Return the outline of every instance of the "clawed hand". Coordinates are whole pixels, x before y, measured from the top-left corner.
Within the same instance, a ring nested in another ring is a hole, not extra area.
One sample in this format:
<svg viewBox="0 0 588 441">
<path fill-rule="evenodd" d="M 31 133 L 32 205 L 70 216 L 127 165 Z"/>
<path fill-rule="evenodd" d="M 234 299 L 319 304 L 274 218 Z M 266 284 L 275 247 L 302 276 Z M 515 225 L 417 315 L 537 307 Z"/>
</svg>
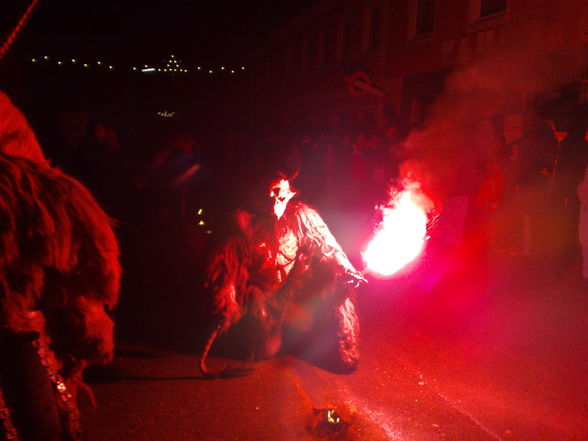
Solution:
<svg viewBox="0 0 588 441">
<path fill-rule="evenodd" d="M 346 279 L 343 283 L 347 285 L 351 285 L 355 288 L 359 287 L 362 283 L 368 283 L 367 279 L 365 279 L 365 278 L 361 272 L 357 271 L 346 271 L 345 275 Z"/>
</svg>

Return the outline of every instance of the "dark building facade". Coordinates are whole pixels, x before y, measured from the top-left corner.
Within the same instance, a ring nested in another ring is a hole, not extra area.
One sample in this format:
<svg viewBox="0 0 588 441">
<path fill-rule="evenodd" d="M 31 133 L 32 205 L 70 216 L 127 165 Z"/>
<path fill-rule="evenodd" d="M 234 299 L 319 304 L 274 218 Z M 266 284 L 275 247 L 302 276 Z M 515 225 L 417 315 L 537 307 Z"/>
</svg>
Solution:
<svg viewBox="0 0 588 441">
<path fill-rule="evenodd" d="M 576 102 L 586 101 L 586 73 L 588 62 L 588 7 L 584 0 L 571 0 L 319 0 L 288 24 L 279 29 L 255 52 L 251 65 L 253 111 L 277 124 L 352 122 L 380 128 L 403 124 L 410 129 L 424 122 L 432 105 L 456 81 L 454 73 L 487 68 L 496 71 L 501 80 L 513 80 L 505 88 L 520 96 L 497 109 L 499 113 L 520 116 L 507 118 L 512 135 L 514 121 L 524 118 L 530 100 L 556 98 L 564 86 L 574 90 Z M 526 85 L 527 72 L 541 68 L 541 79 L 535 73 Z M 488 88 L 503 86 L 489 83 Z"/>
</svg>

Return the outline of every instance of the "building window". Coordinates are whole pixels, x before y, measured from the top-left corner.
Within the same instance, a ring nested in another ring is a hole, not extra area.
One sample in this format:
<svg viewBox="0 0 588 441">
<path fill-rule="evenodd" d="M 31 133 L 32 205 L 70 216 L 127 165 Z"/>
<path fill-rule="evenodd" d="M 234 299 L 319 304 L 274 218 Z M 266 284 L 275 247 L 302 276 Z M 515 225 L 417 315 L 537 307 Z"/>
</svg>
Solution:
<svg viewBox="0 0 588 441">
<path fill-rule="evenodd" d="M 412 126 L 416 126 L 422 122 L 424 118 L 424 106 L 422 102 L 416 98 L 412 98 L 410 102 L 410 123 Z"/>
<path fill-rule="evenodd" d="M 373 8 L 370 12 L 368 27 L 368 33 L 367 50 L 370 51 L 377 49 L 380 43 L 381 23 L 381 12 L 379 8 Z"/>
<path fill-rule="evenodd" d="M 286 77 L 290 77 L 292 73 L 292 58 L 293 58 L 291 50 L 288 50 L 285 57 L 284 69 L 284 73 Z"/>
<path fill-rule="evenodd" d="M 409 40 L 424 36 L 431 34 L 434 29 L 435 9 L 435 0 L 409 0 L 409 4 L 408 31 L 407 36 Z M 476 2 L 481 0 L 472 0 Z"/>
<path fill-rule="evenodd" d="M 416 25 L 415 34 L 416 36 L 432 32 L 434 25 L 434 14 L 435 0 L 417 0 L 416 17 Z"/>
<path fill-rule="evenodd" d="M 307 56 L 307 41 L 303 41 L 297 49 L 296 54 L 296 63 L 298 72 L 303 74 L 306 70 Z"/>
<path fill-rule="evenodd" d="M 341 30 L 341 45 L 340 58 L 344 60 L 348 58 L 350 54 L 351 38 L 351 23 L 347 21 L 343 23 Z"/>
<path fill-rule="evenodd" d="M 482 18 L 506 11 L 507 4 L 507 0 L 481 0 L 480 5 L 480 17 Z"/>
<path fill-rule="evenodd" d="M 318 43 L 316 38 L 311 38 L 307 44 L 307 55 L 306 59 L 307 61 L 306 65 L 308 70 L 312 70 L 312 69 L 316 68 L 317 64 L 318 56 Z"/>
<path fill-rule="evenodd" d="M 491 18 L 505 14 L 508 8 L 508 0 L 470 0 L 469 7 L 469 20 L 471 24 L 482 19 Z"/>
<path fill-rule="evenodd" d="M 334 37 L 335 37 L 333 29 L 329 29 L 324 32 L 323 47 L 323 60 L 326 65 L 331 61 L 332 61 L 334 57 L 336 41 Z"/>
</svg>

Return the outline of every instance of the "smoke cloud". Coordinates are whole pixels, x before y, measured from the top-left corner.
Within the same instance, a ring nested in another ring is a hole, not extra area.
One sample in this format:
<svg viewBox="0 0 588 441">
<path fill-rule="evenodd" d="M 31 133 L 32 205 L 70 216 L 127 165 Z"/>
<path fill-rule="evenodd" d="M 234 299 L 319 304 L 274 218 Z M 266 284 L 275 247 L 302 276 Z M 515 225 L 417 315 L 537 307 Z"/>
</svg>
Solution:
<svg viewBox="0 0 588 441">
<path fill-rule="evenodd" d="M 475 185 L 477 172 L 484 161 L 494 158 L 504 144 L 500 116 L 509 113 L 524 113 L 527 100 L 554 92 L 566 81 L 560 70 L 554 67 L 553 53 L 562 54 L 546 47 L 546 43 L 529 28 L 521 27 L 521 34 L 515 37 L 503 35 L 501 44 L 496 43 L 493 49 L 456 69 L 448 76 L 444 90 L 430 109 L 422 128 L 413 130 L 405 141 L 409 159 L 400 166 L 401 178 L 420 182 L 423 189 L 436 200 L 443 201 L 451 194 L 468 192 L 470 186 Z M 581 64 L 581 60 L 574 60 L 578 51 L 566 51 L 570 56 L 566 61 L 570 66 Z"/>
</svg>

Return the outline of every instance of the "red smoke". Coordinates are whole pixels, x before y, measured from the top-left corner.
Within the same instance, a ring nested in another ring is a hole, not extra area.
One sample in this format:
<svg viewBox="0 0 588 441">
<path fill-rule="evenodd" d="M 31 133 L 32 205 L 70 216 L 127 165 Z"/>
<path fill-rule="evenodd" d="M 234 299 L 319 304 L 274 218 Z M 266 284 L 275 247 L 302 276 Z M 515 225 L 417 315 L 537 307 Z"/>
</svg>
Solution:
<svg viewBox="0 0 588 441">
<path fill-rule="evenodd" d="M 479 164 L 494 158 L 503 143 L 501 126 L 496 124 L 496 117 L 507 114 L 528 112 L 527 103 L 534 98 L 550 94 L 563 84 L 569 81 L 575 66 L 582 66 L 582 57 L 584 53 L 581 49 L 567 49 L 571 43 L 568 35 L 563 35 L 567 27 L 553 25 L 574 19 L 571 15 L 559 10 L 559 16 L 550 18 L 551 27 L 562 35 L 551 35 L 549 41 L 538 33 L 548 31 L 532 21 L 519 23 L 496 30 L 494 45 L 491 50 L 480 51 L 468 61 L 454 70 L 448 77 L 443 91 L 430 109 L 422 128 L 413 130 L 405 142 L 410 159 L 400 166 L 401 177 L 421 183 L 424 190 L 436 201 L 443 201 L 452 193 L 463 191 L 463 186 L 476 181 L 475 171 Z M 564 55 L 568 76 L 555 67 Z M 572 23 L 570 29 L 578 29 L 577 23 Z"/>
</svg>

